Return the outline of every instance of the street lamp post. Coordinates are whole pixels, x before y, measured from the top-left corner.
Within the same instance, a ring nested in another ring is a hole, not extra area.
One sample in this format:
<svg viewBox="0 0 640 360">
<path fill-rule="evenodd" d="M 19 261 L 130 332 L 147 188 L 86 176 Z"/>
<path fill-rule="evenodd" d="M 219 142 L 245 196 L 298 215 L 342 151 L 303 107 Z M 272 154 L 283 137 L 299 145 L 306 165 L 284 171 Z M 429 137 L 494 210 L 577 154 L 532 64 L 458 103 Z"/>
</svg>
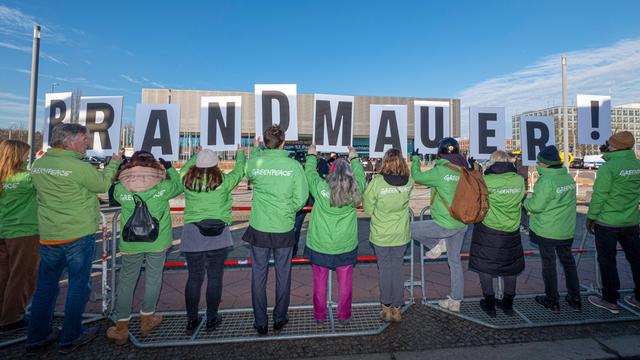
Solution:
<svg viewBox="0 0 640 360">
<path fill-rule="evenodd" d="M 55 87 L 61 85 L 58 83 L 52 83 L 51 86 L 51 92 L 54 93 L 55 93 Z"/>
</svg>

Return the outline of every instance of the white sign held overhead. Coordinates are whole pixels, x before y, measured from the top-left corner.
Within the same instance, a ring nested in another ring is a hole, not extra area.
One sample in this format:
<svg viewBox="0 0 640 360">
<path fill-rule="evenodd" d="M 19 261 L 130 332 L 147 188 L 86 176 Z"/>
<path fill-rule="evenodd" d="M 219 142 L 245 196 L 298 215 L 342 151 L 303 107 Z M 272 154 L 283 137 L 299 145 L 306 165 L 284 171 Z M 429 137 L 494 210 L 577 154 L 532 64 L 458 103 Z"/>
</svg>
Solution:
<svg viewBox="0 0 640 360">
<path fill-rule="evenodd" d="M 348 146 L 352 145 L 354 110 L 354 96 L 348 96 L 328 95 L 322 94 L 315 94 L 314 99 L 313 138 L 312 142 L 316 145 L 318 151 L 327 152 L 348 152 Z"/>
<path fill-rule="evenodd" d="M 375 158 L 382 158 L 388 149 L 393 148 L 400 150 L 403 157 L 406 157 L 407 147 L 407 105 L 386 105 L 370 104 L 370 125 L 369 156 Z"/>
<path fill-rule="evenodd" d="M 450 128 L 449 117 L 450 105 L 448 101 L 422 101 L 416 100 L 414 103 L 415 137 L 414 148 L 418 149 L 424 154 L 437 153 L 438 143 L 444 138 L 450 136 Z"/>
<path fill-rule="evenodd" d="M 72 92 L 66 92 L 62 93 L 45 93 L 45 123 L 43 135 L 43 150 L 47 150 L 49 146 L 51 135 L 51 130 L 57 125 L 61 123 L 70 123 L 72 112 L 71 106 Z"/>
<path fill-rule="evenodd" d="M 200 143 L 203 149 L 209 149 L 215 151 L 232 151 L 237 150 L 237 145 L 241 143 L 241 96 L 203 96 L 201 99 L 201 116 Z"/>
<path fill-rule="evenodd" d="M 593 144 L 597 145 L 602 144 L 611 136 L 611 96 L 582 95 L 578 94 L 576 103 L 577 105 L 578 127 L 578 144 Z"/>
<path fill-rule="evenodd" d="M 469 141 L 470 147 L 470 155 L 476 159 L 489 159 L 491 154 L 497 150 L 504 150 L 505 144 L 505 107 L 471 107 L 469 111 L 470 117 L 469 121 L 470 129 L 470 137 Z"/>
<path fill-rule="evenodd" d="M 521 116 L 521 133 L 522 155 L 522 161 L 523 165 L 528 166 L 536 165 L 537 154 L 546 146 L 551 145 L 555 145 L 555 134 L 554 121 L 553 117 L 547 116 Z"/>
<path fill-rule="evenodd" d="M 179 160 L 179 133 L 180 111 L 180 105 L 176 104 L 138 104 L 136 107 L 136 115 L 134 139 L 134 148 L 137 150 L 143 150 L 151 152 L 157 158 L 162 158 L 168 161 L 175 161 Z"/>
<path fill-rule="evenodd" d="M 297 117 L 297 88 L 296 84 L 255 84 L 255 127 L 257 136 L 262 136 L 265 129 L 274 124 L 278 124 L 286 130 L 285 140 L 298 140 Z"/>
<path fill-rule="evenodd" d="M 81 97 L 80 102 L 79 119 L 79 123 L 87 127 L 89 140 L 89 147 L 86 155 L 103 157 L 119 151 L 123 100 L 123 96 L 97 96 L 95 97 Z"/>
</svg>

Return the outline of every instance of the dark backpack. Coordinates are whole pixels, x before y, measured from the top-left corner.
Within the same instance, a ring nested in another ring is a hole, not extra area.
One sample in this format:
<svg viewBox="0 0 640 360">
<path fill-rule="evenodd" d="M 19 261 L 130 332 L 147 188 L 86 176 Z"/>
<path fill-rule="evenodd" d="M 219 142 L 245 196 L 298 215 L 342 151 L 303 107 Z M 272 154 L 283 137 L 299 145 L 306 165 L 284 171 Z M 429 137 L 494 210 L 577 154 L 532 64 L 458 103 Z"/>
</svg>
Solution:
<svg viewBox="0 0 640 360">
<path fill-rule="evenodd" d="M 460 178 L 456 188 L 454 197 L 450 206 L 446 203 L 444 199 L 436 190 L 431 201 L 432 205 L 436 196 L 438 196 L 453 218 L 465 224 L 473 224 L 482 222 L 489 209 L 488 190 L 480 170 L 469 170 L 463 167 L 459 168 L 451 164 L 444 164 L 450 169 L 460 174 Z"/>
<path fill-rule="evenodd" d="M 133 195 L 135 203 L 135 208 L 131 216 L 124 225 L 123 232 L 123 240 L 126 242 L 153 242 L 158 238 L 159 230 L 159 221 L 151 215 L 147 208 L 146 203 L 137 195 Z"/>
</svg>

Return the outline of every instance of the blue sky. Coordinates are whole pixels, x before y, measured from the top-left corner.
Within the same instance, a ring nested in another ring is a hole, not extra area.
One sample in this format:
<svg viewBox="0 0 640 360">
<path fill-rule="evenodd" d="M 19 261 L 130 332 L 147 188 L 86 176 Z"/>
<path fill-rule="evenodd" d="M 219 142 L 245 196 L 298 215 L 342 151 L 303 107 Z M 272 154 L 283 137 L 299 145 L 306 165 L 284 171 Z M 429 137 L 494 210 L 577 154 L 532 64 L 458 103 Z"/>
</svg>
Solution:
<svg viewBox="0 0 640 360">
<path fill-rule="evenodd" d="M 31 29 L 34 22 L 43 25 L 39 86 L 38 121 L 42 119 L 44 93 L 51 90 L 51 83 L 59 83 L 57 91 L 81 90 L 84 95 L 125 95 L 124 122 L 132 122 L 141 88 L 206 89 L 252 91 L 255 83 L 297 83 L 300 93 L 319 93 L 431 97 L 461 97 L 463 108 L 473 105 L 507 106 L 507 116 L 514 113 L 560 103 L 560 53 L 568 53 L 570 100 L 578 93 L 612 94 L 613 105 L 640 101 L 640 1 L 322 1 L 218 1 L 214 2 L 70 1 L 0 1 L 0 127 L 23 121 L 25 128 L 28 111 Z"/>
</svg>

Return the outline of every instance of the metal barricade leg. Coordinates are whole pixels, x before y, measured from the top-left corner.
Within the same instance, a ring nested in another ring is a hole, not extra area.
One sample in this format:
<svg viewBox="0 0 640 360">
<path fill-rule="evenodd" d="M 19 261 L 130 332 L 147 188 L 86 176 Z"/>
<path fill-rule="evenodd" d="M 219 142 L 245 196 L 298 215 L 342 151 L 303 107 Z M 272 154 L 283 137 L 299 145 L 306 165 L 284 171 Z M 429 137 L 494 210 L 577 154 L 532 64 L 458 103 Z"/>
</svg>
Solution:
<svg viewBox="0 0 640 360">
<path fill-rule="evenodd" d="M 328 278 L 327 291 L 327 304 L 326 304 L 328 312 L 330 327 L 332 331 L 335 331 L 335 320 L 333 315 L 333 311 L 334 307 L 337 309 L 332 299 L 332 283 L 333 271 L 329 270 Z"/>
<path fill-rule="evenodd" d="M 111 293 L 110 308 L 108 312 L 110 316 L 113 311 L 115 306 L 116 296 L 116 278 L 117 262 L 116 264 L 117 256 L 117 251 L 118 229 L 118 218 L 120 214 L 120 209 L 119 211 L 114 212 L 112 220 L 112 230 L 111 253 Z"/>
</svg>

